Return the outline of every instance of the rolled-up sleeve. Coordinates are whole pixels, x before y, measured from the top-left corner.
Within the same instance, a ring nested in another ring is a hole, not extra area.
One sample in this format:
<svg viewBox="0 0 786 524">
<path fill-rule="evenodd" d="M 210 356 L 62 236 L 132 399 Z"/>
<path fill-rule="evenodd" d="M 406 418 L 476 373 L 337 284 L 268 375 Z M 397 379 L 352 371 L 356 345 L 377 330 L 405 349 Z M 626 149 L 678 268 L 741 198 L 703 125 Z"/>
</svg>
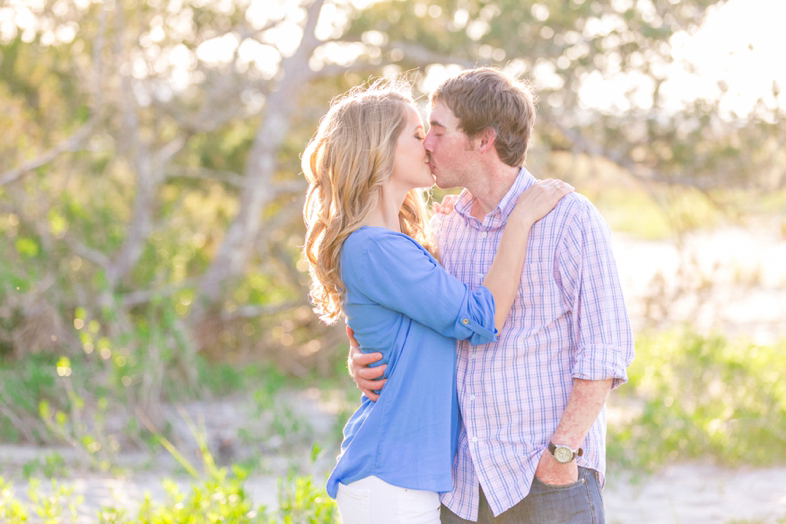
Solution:
<svg viewBox="0 0 786 524">
<path fill-rule="evenodd" d="M 351 255 L 359 258 L 353 262 L 356 281 L 360 284 L 359 289 L 368 299 L 392 310 L 399 312 L 445 336 L 458 339 L 468 339 L 472 345 L 484 344 L 496 340 L 497 331 L 494 324 L 495 305 L 493 296 L 489 290 L 482 286 L 472 289 L 448 273 L 419 245 L 404 235 L 391 232 L 390 234 L 376 235 L 363 245 L 361 250 Z"/>
<path fill-rule="evenodd" d="M 634 358 L 634 348 L 632 331 L 623 296 L 612 248 L 609 228 L 595 207 L 583 200 L 567 227 L 559 249 L 558 258 L 559 270 L 565 284 L 566 298 L 571 302 L 573 338 L 576 342 L 572 373 L 573 378 L 587 380 L 600 380 L 613 379 L 612 388 L 616 387 L 628 381 L 626 369 Z"/>
</svg>

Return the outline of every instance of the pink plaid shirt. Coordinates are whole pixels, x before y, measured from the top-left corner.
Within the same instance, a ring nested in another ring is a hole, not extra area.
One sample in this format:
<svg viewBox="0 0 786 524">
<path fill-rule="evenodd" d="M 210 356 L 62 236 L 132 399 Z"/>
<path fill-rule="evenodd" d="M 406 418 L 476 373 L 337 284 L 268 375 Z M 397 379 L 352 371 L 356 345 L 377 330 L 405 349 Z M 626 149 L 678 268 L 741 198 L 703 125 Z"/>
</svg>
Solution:
<svg viewBox="0 0 786 524">
<path fill-rule="evenodd" d="M 552 212 L 534 225 L 531 231 L 526 260 L 516 300 L 497 342 L 472 348 L 465 340 L 458 343 L 457 383 L 462 420 L 457 456 L 453 466 L 453 491 L 442 496 L 442 503 L 463 519 L 477 520 L 480 483 L 495 516 L 527 497 L 538 462 L 556 428 L 571 395 L 573 379 L 598 380 L 613 378 L 613 388 L 627 381 L 626 369 L 634 357 L 633 339 L 611 247 L 610 231 L 595 207 L 584 197 L 574 193 L 564 197 Z M 535 182 L 534 177 L 524 169 L 498 207 L 481 222 L 471 216 L 473 198 L 465 189 L 451 214 L 436 216 L 434 222 L 442 263 L 449 272 L 472 287 L 480 286 L 497 250 L 508 217 L 521 193 Z M 584 453 L 577 464 L 597 471 L 605 481 L 605 407 L 582 443 Z"/>
</svg>

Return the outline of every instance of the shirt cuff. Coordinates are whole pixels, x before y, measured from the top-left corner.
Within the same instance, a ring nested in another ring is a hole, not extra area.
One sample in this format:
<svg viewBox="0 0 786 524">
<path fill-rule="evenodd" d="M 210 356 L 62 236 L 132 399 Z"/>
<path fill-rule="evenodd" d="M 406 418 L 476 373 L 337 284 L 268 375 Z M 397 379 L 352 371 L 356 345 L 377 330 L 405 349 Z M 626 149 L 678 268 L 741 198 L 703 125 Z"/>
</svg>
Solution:
<svg viewBox="0 0 786 524">
<path fill-rule="evenodd" d="M 486 287 L 482 287 L 470 292 L 467 302 L 467 307 L 465 307 L 457 320 L 459 325 L 468 331 L 464 339 L 469 338 L 469 341 L 472 346 L 484 344 L 496 341 L 498 332 L 495 326 L 495 307 L 493 295 Z"/>
<path fill-rule="evenodd" d="M 580 348 L 572 373 L 573 379 L 596 381 L 612 379 L 612 390 L 628 381 L 625 363 L 620 348 L 608 345 L 588 345 Z"/>
</svg>

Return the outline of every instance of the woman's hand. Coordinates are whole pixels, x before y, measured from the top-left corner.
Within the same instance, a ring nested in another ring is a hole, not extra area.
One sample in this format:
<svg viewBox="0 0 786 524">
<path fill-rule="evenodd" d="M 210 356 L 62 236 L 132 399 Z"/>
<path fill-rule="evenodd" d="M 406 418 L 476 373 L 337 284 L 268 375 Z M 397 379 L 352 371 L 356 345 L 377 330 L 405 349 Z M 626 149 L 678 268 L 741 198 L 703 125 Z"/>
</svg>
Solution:
<svg viewBox="0 0 786 524">
<path fill-rule="evenodd" d="M 556 179 L 537 180 L 533 185 L 521 194 L 510 218 L 517 220 L 522 220 L 525 224 L 530 226 L 552 211 L 562 197 L 574 191 L 573 186 Z"/>
<path fill-rule="evenodd" d="M 458 199 L 460 195 L 446 195 L 443 199 L 441 203 L 432 202 L 432 210 L 434 214 L 450 214 L 453 210 L 454 206 Z"/>
</svg>

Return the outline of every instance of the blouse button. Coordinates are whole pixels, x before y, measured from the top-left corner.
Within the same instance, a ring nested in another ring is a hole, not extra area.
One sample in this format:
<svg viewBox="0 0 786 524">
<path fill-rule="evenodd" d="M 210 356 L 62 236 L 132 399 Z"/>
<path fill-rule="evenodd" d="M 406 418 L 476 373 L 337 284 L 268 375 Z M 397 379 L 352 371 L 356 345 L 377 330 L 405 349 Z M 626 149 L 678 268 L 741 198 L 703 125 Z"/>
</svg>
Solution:
<svg viewBox="0 0 786 524">
<path fill-rule="evenodd" d="M 464 318 L 463 317 L 462 322 L 464 325 L 468 325 L 469 323 L 469 322 L 468 318 Z"/>
</svg>

